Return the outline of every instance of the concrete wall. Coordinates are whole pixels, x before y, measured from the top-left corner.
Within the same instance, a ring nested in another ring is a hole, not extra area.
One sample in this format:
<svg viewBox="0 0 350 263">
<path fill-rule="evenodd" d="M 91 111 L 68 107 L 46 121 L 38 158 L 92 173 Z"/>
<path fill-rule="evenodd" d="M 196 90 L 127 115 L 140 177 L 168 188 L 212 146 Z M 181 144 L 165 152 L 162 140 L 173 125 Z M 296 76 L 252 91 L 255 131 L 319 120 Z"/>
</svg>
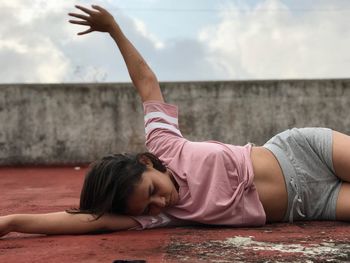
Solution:
<svg viewBox="0 0 350 263">
<path fill-rule="evenodd" d="M 144 150 L 144 136 L 142 108 L 139 100 L 130 84 L 70 84 L 34 85 L 0 85 L 0 165 L 39 164 L 58 164 L 87 163 L 108 153 Z M 162 83 L 161 86 L 167 101 L 178 105 L 180 109 L 180 127 L 184 136 L 192 140 L 217 140 L 233 144 L 244 144 L 249 141 L 261 145 L 273 135 L 289 127 L 326 126 L 350 134 L 350 80 L 285 80 L 279 81 L 198 82 L 174 83 Z"/>
</svg>

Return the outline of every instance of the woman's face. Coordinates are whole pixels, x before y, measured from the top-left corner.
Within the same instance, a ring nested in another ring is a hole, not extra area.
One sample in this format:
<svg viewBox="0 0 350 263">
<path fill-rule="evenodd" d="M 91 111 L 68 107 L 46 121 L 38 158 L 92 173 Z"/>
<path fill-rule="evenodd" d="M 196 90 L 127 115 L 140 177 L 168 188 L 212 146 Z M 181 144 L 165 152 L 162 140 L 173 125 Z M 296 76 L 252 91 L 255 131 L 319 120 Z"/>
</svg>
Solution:
<svg viewBox="0 0 350 263">
<path fill-rule="evenodd" d="M 169 171 L 163 173 L 153 168 L 153 164 L 148 164 L 147 169 L 142 175 L 141 181 L 135 187 L 134 191 L 129 198 L 127 204 L 127 214 L 134 216 L 143 215 L 157 215 L 165 209 L 175 205 L 178 202 L 179 198 L 178 192 L 175 185 L 176 183 Z"/>
</svg>

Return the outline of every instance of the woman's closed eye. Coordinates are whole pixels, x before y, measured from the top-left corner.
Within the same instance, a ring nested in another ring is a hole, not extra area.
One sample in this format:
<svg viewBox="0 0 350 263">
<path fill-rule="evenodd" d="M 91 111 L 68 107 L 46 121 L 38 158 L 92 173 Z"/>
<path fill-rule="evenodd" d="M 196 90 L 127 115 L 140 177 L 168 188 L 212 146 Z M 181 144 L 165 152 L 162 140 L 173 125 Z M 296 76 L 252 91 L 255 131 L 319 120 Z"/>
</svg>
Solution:
<svg viewBox="0 0 350 263">
<path fill-rule="evenodd" d="M 149 205 L 148 205 L 143 212 L 142 215 L 149 215 L 150 209 Z"/>
<path fill-rule="evenodd" d="M 156 190 L 156 188 L 155 187 L 150 185 L 149 187 L 148 194 L 149 199 L 155 194 Z M 148 215 L 150 211 L 150 205 L 149 203 L 145 209 L 142 214 L 144 215 Z"/>
<path fill-rule="evenodd" d="M 149 197 L 153 196 L 156 192 L 156 188 L 154 186 L 150 186 L 149 193 Z"/>
</svg>

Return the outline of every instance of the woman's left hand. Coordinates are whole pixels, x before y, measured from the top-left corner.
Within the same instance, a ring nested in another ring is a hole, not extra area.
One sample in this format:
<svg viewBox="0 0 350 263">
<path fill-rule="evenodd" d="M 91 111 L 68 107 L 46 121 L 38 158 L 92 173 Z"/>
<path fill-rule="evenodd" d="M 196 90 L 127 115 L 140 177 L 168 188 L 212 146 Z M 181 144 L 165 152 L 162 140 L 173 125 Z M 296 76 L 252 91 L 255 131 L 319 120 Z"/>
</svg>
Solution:
<svg viewBox="0 0 350 263">
<path fill-rule="evenodd" d="M 91 5 L 94 10 L 83 7 L 79 5 L 74 6 L 86 14 L 72 13 L 67 14 L 72 17 L 80 19 L 81 20 L 69 20 L 70 23 L 79 25 L 90 26 L 89 29 L 78 33 L 78 35 L 82 35 L 90 33 L 94 31 L 105 32 L 110 32 L 116 24 L 114 18 L 108 11 L 101 7 L 96 5 Z"/>
<path fill-rule="evenodd" d="M 11 233 L 11 217 L 9 216 L 0 216 L 0 237 L 7 235 L 10 231 Z"/>
</svg>

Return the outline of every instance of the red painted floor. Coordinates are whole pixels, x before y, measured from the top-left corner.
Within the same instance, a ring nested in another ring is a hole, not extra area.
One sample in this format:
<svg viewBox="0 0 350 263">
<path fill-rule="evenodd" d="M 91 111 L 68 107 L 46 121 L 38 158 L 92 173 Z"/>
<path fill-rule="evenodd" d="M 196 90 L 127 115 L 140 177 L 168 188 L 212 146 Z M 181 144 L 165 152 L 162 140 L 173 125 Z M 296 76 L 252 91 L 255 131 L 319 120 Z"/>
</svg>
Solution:
<svg viewBox="0 0 350 263">
<path fill-rule="evenodd" d="M 144 260 L 148 262 L 350 262 L 350 224 L 339 222 L 299 222 L 295 224 L 279 224 L 267 225 L 261 228 L 197 228 L 191 227 L 168 229 L 161 229 L 142 231 L 126 231 L 109 234 L 72 236 L 47 236 L 12 233 L 0 239 L 0 262 L 112 262 L 116 260 Z M 80 190 L 86 168 L 75 171 L 74 167 L 24 167 L 20 168 L 0 168 L 0 216 L 12 213 L 35 213 L 61 211 L 78 205 Z"/>
</svg>

